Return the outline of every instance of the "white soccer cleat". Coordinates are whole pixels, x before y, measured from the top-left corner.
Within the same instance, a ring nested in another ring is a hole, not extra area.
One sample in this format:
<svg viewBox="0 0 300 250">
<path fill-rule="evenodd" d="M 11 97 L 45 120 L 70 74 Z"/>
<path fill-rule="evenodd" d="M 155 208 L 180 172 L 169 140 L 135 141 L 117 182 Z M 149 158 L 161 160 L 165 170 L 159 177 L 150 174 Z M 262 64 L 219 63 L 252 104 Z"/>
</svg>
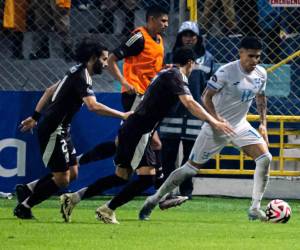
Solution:
<svg viewBox="0 0 300 250">
<path fill-rule="evenodd" d="M 60 196 L 61 209 L 60 211 L 65 222 L 71 222 L 71 217 L 72 211 L 76 205 L 77 203 L 73 200 L 75 200 L 74 194 L 70 193 L 67 193 Z"/>
<path fill-rule="evenodd" d="M 106 224 L 121 224 L 117 221 L 115 213 L 112 209 L 110 209 L 106 204 L 96 209 L 96 219 L 99 220 L 103 221 Z"/>
<path fill-rule="evenodd" d="M 251 207 L 248 211 L 248 216 L 249 220 L 254 220 L 267 221 L 267 217 L 265 212 L 263 210 L 256 208 L 252 208 L 251 210 Z"/>
</svg>

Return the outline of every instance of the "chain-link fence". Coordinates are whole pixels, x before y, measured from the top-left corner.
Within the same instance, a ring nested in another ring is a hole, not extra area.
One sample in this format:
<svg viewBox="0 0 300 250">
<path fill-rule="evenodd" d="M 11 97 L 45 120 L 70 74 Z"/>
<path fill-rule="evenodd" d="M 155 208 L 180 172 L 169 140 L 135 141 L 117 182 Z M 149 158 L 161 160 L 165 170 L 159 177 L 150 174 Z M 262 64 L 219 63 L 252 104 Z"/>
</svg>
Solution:
<svg viewBox="0 0 300 250">
<path fill-rule="evenodd" d="M 73 62 L 72 53 L 75 45 L 81 38 L 89 36 L 96 37 L 110 49 L 115 49 L 134 27 L 145 24 L 145 10 L 149 5 L 157 4 L 169 9 L 169 28 L 165 35 L 165 44 L 166 52 L 170 51 L 174 44 L 178 28 L 181 22 L 189 19 L 186 0 L 109 0 L 103 1 L 97 0 L 51 0 L 0 0 L 1 6 L 1 27 L 0 38 L 1 42 L 0 51 L 0 90 L 41 90 L 62 76 Z M 197 2 L 198 22 L 200 26 L 206 47 L 213 55 L 217 63 L 226 63 L 238 58 L 238 44 L 242 36 L 249 35 L 259 36 L 264 41 L 264 49 L 262 57 L 262 62 L 267 68 L 279 62 L 299 50 L 300 8 L 294 3 L 298 1 L 287 1 L 289 7 L 281 4 L 286 1 L 250 0 L 246 1 L 238 0 L 203 0 Z M 295 57 L 294 59 L 270 72 L 267 93 L 269 97 L 269 114 L 300 115 L 300 77 L 299 58 Z M 103 76 L 95 79 L 95 91 L 116 91 L 113 78 L 106 72 Z M 281 3 L 280 7 L 271 6 L 270 2 Z"/>
</svg>

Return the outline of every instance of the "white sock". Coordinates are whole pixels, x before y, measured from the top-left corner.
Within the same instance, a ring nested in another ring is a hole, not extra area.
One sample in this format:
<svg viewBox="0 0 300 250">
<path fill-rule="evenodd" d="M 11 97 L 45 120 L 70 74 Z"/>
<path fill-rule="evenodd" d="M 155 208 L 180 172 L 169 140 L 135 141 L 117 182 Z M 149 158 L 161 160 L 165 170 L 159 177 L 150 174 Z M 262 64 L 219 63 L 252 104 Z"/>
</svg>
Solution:
<svg viewBox="0 0 300 250">
<path fill-rule="evenodd" d="M 72 198 L 73 202 L 77 203 L 76 204 L 80 202 L 82 198 L 88 187 L 85 187 L 81 189 L 74 193 L 72 193 Z"/>
<path fill-rule="evenodd" d="M 31 182 L 26 184 L 27 186 L 31 191 L 32 193 L 36 185 L 39 180 L 38 178 L 37 180 L 35 180 Z"/>
<path fill-rule="evenodd" d="M 198 169 L 187 162 L 183 165 L 183 166 L 173 171 L 162 185 L 153 196 L 149 197 L 150 201 L 157 204 L 161 199 L 164 195 L 170 192 L 178 186 L 185 180 L 196 175 L 198 171 Z"/>
<path fill-rule="evenodd" d="M 269 175 L 270 163 L 272 159 L 272 155 L 269 153 L 267 153 L 260 156 L 256 159 L 255 158 L 256 166 L 254 176 L 254 181 L 253 187 L 252 200 L 251 209 L 260 209 L 260 204 L 268 182 Z"/>
</svg>

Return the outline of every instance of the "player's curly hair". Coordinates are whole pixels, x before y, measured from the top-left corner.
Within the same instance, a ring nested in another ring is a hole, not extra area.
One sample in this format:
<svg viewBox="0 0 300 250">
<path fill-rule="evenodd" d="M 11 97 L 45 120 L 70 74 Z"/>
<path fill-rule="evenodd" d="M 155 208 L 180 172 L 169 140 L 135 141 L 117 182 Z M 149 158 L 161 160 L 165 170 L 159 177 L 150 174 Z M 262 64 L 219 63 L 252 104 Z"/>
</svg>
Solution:
<svg viewBox="0 0 300 250">
<path fill-rule="evenodd" d="M 176 64 L 180 64 L 178 65 L 183 66 L 185 65 L 190 61 L 195 61 L 196 59 L 196 55 L 193 49 L 189 47 L 185 46 L 184 46 L 175 50 L 174 54 L 173 55 L 173 63 Z"/>
<path fill-rule="evenodd" d="M 107 48 L 102 45 L 98 42 L 94 40 L 88 39 L 90 38 L 85 38 L 76 46 L 75 53 L 75 57 L 76 61 L 81 63 L 85 64 L 89 61 L 92 56 L 100 57 L 103 51 L 107 50 Z"/>
</svg>

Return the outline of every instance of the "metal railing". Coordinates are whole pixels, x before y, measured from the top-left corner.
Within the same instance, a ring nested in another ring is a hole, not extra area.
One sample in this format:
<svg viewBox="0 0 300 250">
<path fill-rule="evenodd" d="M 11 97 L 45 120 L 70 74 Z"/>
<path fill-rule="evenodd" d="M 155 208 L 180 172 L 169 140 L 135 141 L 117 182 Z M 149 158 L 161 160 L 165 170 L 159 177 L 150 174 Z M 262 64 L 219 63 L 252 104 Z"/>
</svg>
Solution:
<svg viewBox="0 0 300 250">
<path fill-rule="evenodd" d="M 270 143 L 269 149 L 279 149 L 279 155 L 273 155 L 272 161 L 279 162 L 279 170 L 274 170 L 271 166 L 270 176 L 300 176 L 300 171 L 298 170 L 291 171 L 285 169 L 285 162 L 292 161 L 296 162 L 300 162 L 300 157 L 293 157 L 285 156 L 284 151 L 286 149 L 300 149 L 300 144 L 294 143 L 285 142 L 285 137 L 292 135 L 300 135 L 300 131 L 299 127 L 295 123 L 300 123 L 300 116 L 286 116 L 268 115 L 267 118 L 268 123 L 274 123 L 278 125 L 274 128 L 268 128 L 268 136 L 274 136 L 278 137 L 278 142 Z M 213 158 L 216 162 L 215 169 L 201 169 L 198 174 L 210 174 L 233 175 L 254 175 L 254 170 L 245 169 L 245 161 L 253 160 L 242 151 L 238 154 L 218 154 Z M 228 164 L 225 162 L 229 160 L 239 161 L 239 169 L 228 169 Z M 250 122 L 259 122 L 259 115 L 248 115 L 246 119 Z M 221 162 L 226 165 L 226 169 L 221 169 Z M 228 147 L 233 147 L 233 145 L 228 145 Z M 290 125 L 294 123 L 295 127 Z"/>
</svg>

